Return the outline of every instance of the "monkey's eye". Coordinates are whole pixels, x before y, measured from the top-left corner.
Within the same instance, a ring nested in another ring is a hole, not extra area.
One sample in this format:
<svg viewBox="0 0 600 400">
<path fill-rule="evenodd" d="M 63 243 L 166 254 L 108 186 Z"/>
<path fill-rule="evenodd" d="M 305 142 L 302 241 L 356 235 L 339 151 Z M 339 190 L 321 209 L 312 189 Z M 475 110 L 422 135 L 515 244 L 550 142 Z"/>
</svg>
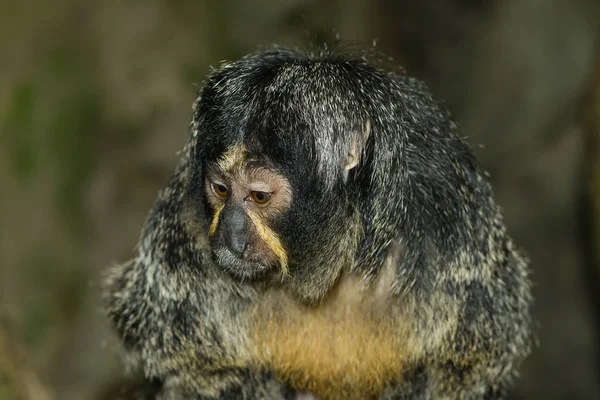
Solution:
<svg viewBox="0 0 600 400">
<path fill-rule="evenodd" d="M 258 191 L 251 191 L 250 196 L 255 203 L 260 204 L 264 204 L 270 199 L 271 195 L 270 193 Z"/>
<path fill-rule="evenodd" d="M 228 195 L 228 188 L 225 186 L 221 184 L 219 184 L 213 183 L 212 185 L 214 193 L 217 195 L 221 197 L 227 197 Z"/>
</svg>

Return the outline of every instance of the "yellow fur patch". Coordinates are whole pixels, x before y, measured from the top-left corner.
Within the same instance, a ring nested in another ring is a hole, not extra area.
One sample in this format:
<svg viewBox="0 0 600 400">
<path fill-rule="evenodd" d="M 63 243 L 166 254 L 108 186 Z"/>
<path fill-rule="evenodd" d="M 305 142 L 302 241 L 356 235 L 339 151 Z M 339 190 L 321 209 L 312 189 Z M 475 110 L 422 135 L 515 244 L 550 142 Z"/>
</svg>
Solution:
<svg viewBox="0 0 600 400">
<path fill-rule="evenodd" d="M 343 283 L 324 303 L 317 307 L 304 306 L 280 292 L 270 295 L 251 313 L 254 325 L 253 334 L 255 355 L 258 364 L 275 371 L 279 379 L 286 381 L 296 388 L 310 391 L 322 399 L 362 399 L 377 398 L 391 381 L 399 381 L 410 359 L 409 350 L 411 335 L 407 326 L 389 315 L 394 313 L 385 296 L 380 296 L 374 288 L 364 290 L 359 280 Z"/>
<path fill-rule="evenodd" d="M 275 254 L 280 264 L 282 275 L 285 276 L 288 274 L 288 260 L 287 253 L 279 237 L 272 229 L 267 226 L 257 214 L 251 211 L 248 211 L 248 215 L 254 225 L 259 236 Z"/>
<path fill-rule="evenodd" d="M 213 216 L 213 218 L 211 224 L 209 228 L 208 235 L 211 236 L 214 234 L 218 225 L 219 219 L 220 214 L 224 206 L 223 204 L 220 204 L 215 206 L 215 210 Z"/>
<path fill-rule="evenodd" d="M 218 167 L 222 171 L 230 171 L 236 167 L 240 167 L 245 162 L 246 158 L 246 149 L 243 143 L 237 143 L 231 147 L 221 156 L 217 162 Z"/>
</svg>

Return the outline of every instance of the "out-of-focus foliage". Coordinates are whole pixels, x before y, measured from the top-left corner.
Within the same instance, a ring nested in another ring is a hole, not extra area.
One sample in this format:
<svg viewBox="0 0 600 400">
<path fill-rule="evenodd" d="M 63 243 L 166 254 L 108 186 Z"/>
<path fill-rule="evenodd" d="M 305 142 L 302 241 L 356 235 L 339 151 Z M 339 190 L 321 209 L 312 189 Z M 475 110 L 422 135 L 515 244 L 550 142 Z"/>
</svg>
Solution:
<svg viewBox="0 0 600 400">
<path fill-rule="evenodd" d="M 40 382 L 20 344 L 16 338 L 10 334 L 7 327 L 0 323 L 0 399 L 21 400 L 50 400 L 51 398 L 47 391 Z"/>
<path fill-rule="evenodd" d="M 600 87 L 592 78 L 598 69 L 600 6 L 596 0 L 553 1 L 535 0 L 482 1 L 472 0 L 406 0 L 258 1 L 230 0 L 215 2 L 150 0 L 143 2 L 72 0 L 0 1 L 0 249 L 0 308 L 13 320 L 15 337 L 22 343 L 40 380 L 59 399 L 93 399 L 108 395 L 123 378 L 116 343 L 99 310 L 98 285 L 101 272 L 107 265 L 130 258 L 146 214 L 157 192 L 173 169 L 186 139 L 192 100 L 210 66 L 237 58 L 263 45 L 278 44 L 312 47 L 339 37 L 364 48 L 377 43 L 376 49 L 426 81 L 455 114 L 493 182 L 513 237 L 529 254 L 533 264 L 540 346 L 526 363 L 515 398 L 567 398 L 594 399 L 600 397 L 600 286 L 598 249 L 600 204 L 599 121 L 587 117 L 600 98 Z M 14 353 L 0 352 L 0 370 L 9 364 L 14 372 L 0 376 L 0 400 L 10 375 L 12 381 L 35 379 L 14 363 Z"/>
</svg>

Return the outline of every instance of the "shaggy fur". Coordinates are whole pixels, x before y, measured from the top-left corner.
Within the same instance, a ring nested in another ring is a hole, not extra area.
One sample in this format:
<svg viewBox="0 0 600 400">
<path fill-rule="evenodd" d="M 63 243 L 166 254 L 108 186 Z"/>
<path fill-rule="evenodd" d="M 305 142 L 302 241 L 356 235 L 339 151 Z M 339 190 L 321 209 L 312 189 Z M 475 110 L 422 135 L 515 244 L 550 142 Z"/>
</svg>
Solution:
<svg viewBox="0 0 600 400">
<path fill-rule="evenodd" d="M 309 54 L 278 48 L 255 53 L 212 71 L 194 105 L 190 142 L 172 179 L 160 193 L 143 230 L 135 259 L 111 270 L 106 284 L 106 312 L 121 338 L 130 360 L 151 380 L 162 382 L 160 399 L 293 398 L 308 391 L 321 398 L 383 398 L 388 399 L 501 398 L 517 373 L 517 367 L 530 350 L 530 286 L 527 265 L 508 235 L 488 181 L 448 113 L 435 102 L 424 84 L 412 78 L 384 71 L 361 57 L 331 54 Z M 286 273 L 269 275 L 257 280 L 240 278 L 221 267 L 209 244 L 208 233 L 216 228 L 220 213 L 207 202 L 205 179 L 210 164 L 226 168 L 240 162 L 239 146 L 289 181 L 292 202 L 276 221 L 262 228 L 266 238 L 281 245 L 279 256 L 286 258 Z M 361 156 L 357 166 L 346 171 L 348 148 L 358 148 Z"/>
</svg>

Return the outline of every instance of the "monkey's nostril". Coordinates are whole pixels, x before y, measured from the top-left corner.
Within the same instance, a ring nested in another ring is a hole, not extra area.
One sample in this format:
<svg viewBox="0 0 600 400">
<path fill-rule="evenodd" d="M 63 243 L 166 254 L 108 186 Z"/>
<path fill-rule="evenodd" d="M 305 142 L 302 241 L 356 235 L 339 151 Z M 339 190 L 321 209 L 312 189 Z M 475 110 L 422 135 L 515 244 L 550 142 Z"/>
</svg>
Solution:
<svg viewBox="0 0 600 400">
<path fill-rule="evenodd" d="M 244 249 L 242 256 L 245 259 L 249 257 L 251 253 L 252 249 L 252 245 L 251 247 L 250 243 L 246 243 Z"/>
</svg>

